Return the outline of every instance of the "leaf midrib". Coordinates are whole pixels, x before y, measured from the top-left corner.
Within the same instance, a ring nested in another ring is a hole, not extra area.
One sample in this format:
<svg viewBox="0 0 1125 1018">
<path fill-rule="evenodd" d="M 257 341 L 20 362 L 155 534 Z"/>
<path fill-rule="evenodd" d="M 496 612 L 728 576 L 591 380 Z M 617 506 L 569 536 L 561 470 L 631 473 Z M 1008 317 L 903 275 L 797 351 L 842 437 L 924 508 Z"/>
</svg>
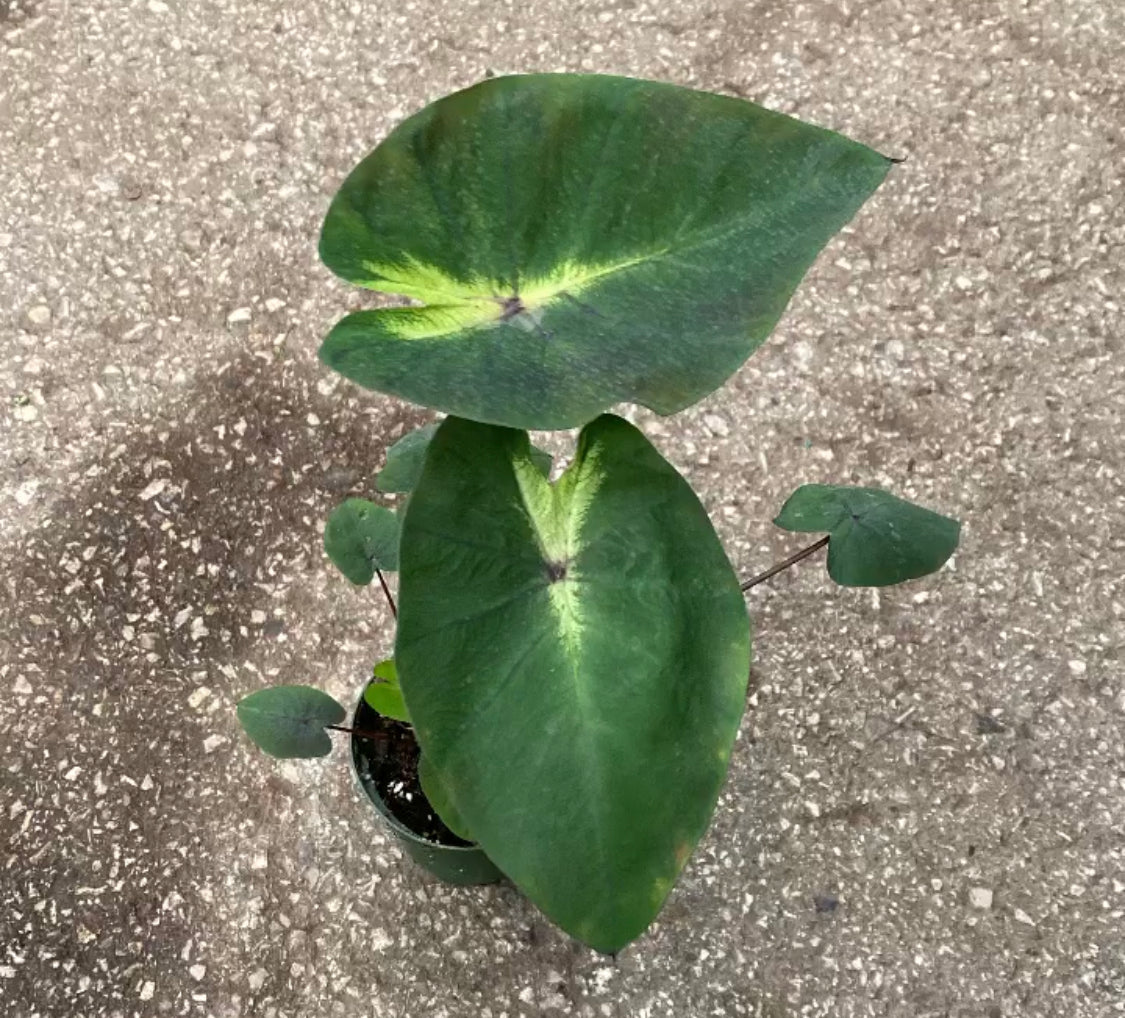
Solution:
<svg viewBox="0 0 1125 1018">
<path fill-rule="evenodd" d="M 683 244 L 677 244 L 657 251 L 628 258 L 590 274 L 576 287 L 568 284 L 547 292 L 528 308 L 543 308 L 575 289 L 581 290 L 616 274 L 658 261 L 682 259 L 738 233 L 758 227 L 764 222 L 789 214 L 798 200 L 810 200 L 808 191 L 818 186 L 825 173 L 823 166 L 818 168 L 805 191 L 791 190 L 785 194 L 783 201 L 751 209 L 725 223 L 717 223 Z M 491 313 L 497 299 L 491 294 L 471 293 L 452 296 L 436 289 L 426 296 L 423 290 L 402 291 L 380 289 L 378 280 L 352 280 L 352 282 L 390 295 L 405 296 L 425 302 L 413 309 L 419 311 L 463 308 L 467 305 L 487 303 Z M 502 316 L 490 313 L 467 325 L 462 329 L 430 333 L 424 338 L 440 338 L 458 334 L 488 325 L 494 327 L 505 324 Z M 402 308 L 376 309 L 376 315 Z M 431 301 L 436 297 L 440 302 Z"/>
</svg>

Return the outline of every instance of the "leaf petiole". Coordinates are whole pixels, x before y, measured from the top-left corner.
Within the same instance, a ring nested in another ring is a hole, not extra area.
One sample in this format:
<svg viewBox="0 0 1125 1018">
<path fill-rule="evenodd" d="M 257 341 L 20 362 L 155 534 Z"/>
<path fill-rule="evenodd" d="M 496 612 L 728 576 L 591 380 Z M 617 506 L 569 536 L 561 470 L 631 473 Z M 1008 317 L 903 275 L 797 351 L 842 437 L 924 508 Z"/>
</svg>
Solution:
<svg viewBox="0 0 1125 1018">
<path fill-rule="evenodd" d="M 381 569 L 376 567 L 375 572 L 379 581 L 393 617 L 397 620 L 397 606 Z"/>
<path fill-rule="evenodd" d="M 759 574 L 742 583 L 739 588 L 744 592 L 765 581 L 795 564 L 810 556 L 820 549 L 827 546 L 830 540 L 829 536 L 825 536 L 813 544 L 801 550 Z"/>
<path fill-rule="evenodd" d="M 332 724 L 328 724 L 323 727 L 329 730 L 340 732 L 352 735 L 356 737 L 371 739 L 377 741 L 384 741 L 387 737 L 386 733 L 354 728 Z"/>
</svg>

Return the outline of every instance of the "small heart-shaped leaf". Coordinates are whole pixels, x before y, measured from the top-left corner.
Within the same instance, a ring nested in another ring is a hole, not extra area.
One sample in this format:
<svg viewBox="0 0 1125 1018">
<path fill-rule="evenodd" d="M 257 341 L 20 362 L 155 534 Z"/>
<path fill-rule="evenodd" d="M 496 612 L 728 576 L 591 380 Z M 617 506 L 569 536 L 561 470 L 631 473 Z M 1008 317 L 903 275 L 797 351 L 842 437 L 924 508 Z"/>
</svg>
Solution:
<svg viewBox="0 0 1125 1018">
<path fill-rule="evenodd" d="M 407 493 L 412 491 L 420 478 L 427 450 L 439 424 L 433 422 L 405 435 L 388 450 L 384 468 L 376 475 L 375 482 L 379 489 L 388 493 Z M 531 461 L 544 477 L 550 476 L 553 459 L 551 454 L 533 445 L 531 451 Z"/>
<path fill-rule="evenodd" d="M 553 458 L 551 454 L 532 444 L 530 451 L 531 462 L 544 478 L 549 478 L 553 462 Z"/>
<path fill-rule="evenodd" d="M 350 581 L 358 585 L 366 585 L 373 579 L 376 569 L 395 571 L 398 564 L 399 519 L 391 510 L 359 498 L 349 498 L 333 511 L 326 524 L 324 536 L 324 547 L 330 559 Z"/>
<path fill-rule="evenodd" d="M 421 473 L 429 443 L 437 429 L 439 423 L 430 423 L 408 433 L 391 446 L 387 453 L 385 467 L 376 475 L 375 484 L 382 491 L 390 493 L 408 492 L 413 490 Z"/>
<path fill-rule="evenodd" d="M 409 724 L 410 719 L 399 684 L 394 659 L 388 659 L 376 665 L 373 671 L 373 679 L 364 690 L 364 699 L 371 708 L 386 717 Z"/>
<path fill-rule="evenodd" d="M 843 586 L 884 586 L 898 583 L 937 571 L 956 550 L 961 523 L 878 489 L 858 487 L 809 484 L 798 488 L 786 502 L 774 522 L 783 529 L 799 532 L 829 532 L 827 569 L 832 579 Z"/>
<path fill-rule="evenodd" d="M 280 685 L 260 690 L 241 699 L 236 706 L 237 716 L 244 730 L 259 747 L 269 755 L 280 758 L 309 758 L 328 755 L 333 744 L 324 726 L 340 724 L 346 716 L 346 709 L 329 695 L 315 688 L 299 685 Z"/>
</svg>

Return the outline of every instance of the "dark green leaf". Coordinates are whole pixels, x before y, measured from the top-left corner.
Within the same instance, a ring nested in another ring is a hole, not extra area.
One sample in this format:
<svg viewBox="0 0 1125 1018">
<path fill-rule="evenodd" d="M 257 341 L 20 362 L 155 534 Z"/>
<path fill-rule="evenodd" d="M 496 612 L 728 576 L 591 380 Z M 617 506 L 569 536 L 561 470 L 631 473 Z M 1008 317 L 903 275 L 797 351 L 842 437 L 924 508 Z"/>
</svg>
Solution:
<svg viewBox="0 0 1125 1018">
<path fill-rule="evenodd" d="M 828 571 L 833 581 L 846 586 L 886 586 L 938 571 L 955 550 L 959 541 L 960 523 L 878 489 L 812 484 L 800 487 L 786 502 L 775 521 L 778 526 L 793 532 L 829 532 Z"/>
<path fill-rule="evenodd" d="M 614 404 L 628 400 L 668 415 L 694 403 L 723 383 L 771 331 L 805 272 L 829 238 L 847 222 L 882 181 L 891 164 L 885 157 L 844 137 L 738 99 L 652 82 L 596 75 L 529 75 L 497 78 L 445 97 L 405 121 L 349 175 L 330 207 L 321 236 L 321 257 L 333 272 L 359 285 L 412 298 L 416 306 L 359 311 L 339 322 L 320 350 L 323 361 L 359 384 L 467 418 L 524 428 L 557 429 L 581 425 Z"/>
<path fill-rule="evenodd" d="M 701 504 L 685 482 L 632 425 L 607 414 L 583 429 L 573 463 L 553 487 L 534 466 L 526 433 L 449 418 L 436 433 L 403 527 L 399 625 L 395 658 L 420 745 L 476 841 L 528 896 L 567 931 L 600 950 L 613 952 L 638 935 L 655 916 L 711 816 L 743 709 L 749 666 L 749 625 L 736 577 Z"/>
<path fill-rule="evenodd" d="M 419 779 L 424 795 L 438 816 L 450 831 L 464 840 L 471 842 L 475 839 L 470 834 L 439 776 L 430 763 L 428 757 L 424 754 L 419 758 L 418 769 Z"/>
<path fill-rule="evenodd" d="M 530 450 L 530 455 L 532 463 L 544 478 L 549 478 L 553 462 L 553 458 L 551 454 L 533 445 Z"/>
<path fill-rule="evenodd" d="M 384 469 L 377 474 L 375 481 L 380 490 L 390 493 L 410 493 L 420 477 L 429 443 L 439 424 L 435 423 L 419 428 L 403 436 L 388 450 Z M 553 460 L 550 453 L 533 446 L 531 456 L 536 466 L 545 477 L 549 476 Z"/>
<path fill-rule="evenodd" d="M 420 476 L 429 442 L 438 427 L 438 423 L 431 423 L 408 433 L 391 446 L 387 453 L 385 467 L 376 475 L 375 484 L 381 490 L 389 493 L 408 492 L 412 490 Z"/>
<path fill-rule="evenodd" d="M 330 516 L 325 527 L 324 547 L 331 560 L 350 581 L 360 586 L 371 582 L 377 568 L 386 571 L 395 571 L 398 566 L 399 519 L 391 510 L 359 498 L 350 498 L 335 509 Z"/>
<path fill-rule="evenodd" d="M 331 751 L 332 741 L 324 726 L 341 724 L 346 716 L 345 708 L 329 695 L 312 687 L 297 685 L 280 685 L 260 690 L 241 699 L 236 706 L 237 715 L 244 730 L 259 747 L 270 755 L 281 758 L 306 758 L 324 756 Z"/>
<path fill-rule="evenodd" d="M 373 671 L 373 681 L 366 686 L 364 693 L 365 702 L 373 709 L 382 715 L 398 721 L 409 723 L 410 717 L 403 698 L 393 658 L 377 664 Z"/>
</svg>

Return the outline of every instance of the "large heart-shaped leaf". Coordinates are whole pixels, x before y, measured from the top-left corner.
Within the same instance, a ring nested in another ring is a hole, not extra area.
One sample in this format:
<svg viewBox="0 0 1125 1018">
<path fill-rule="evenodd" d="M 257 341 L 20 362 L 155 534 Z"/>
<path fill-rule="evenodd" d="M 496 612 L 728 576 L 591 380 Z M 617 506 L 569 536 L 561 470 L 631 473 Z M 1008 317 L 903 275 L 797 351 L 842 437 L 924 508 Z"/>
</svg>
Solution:
<svg viewBox="0 0 1125 1018">
<path fill-rule="evenodd" d="M 744 705 L 749 663 L 749 624 L 738 582 L 704 510 L 687 484 L 631 424 L 607 414 L 583 429 L 573 462 L 553 487 L 534 466 L 526 433 L 450 417 L 437 432 L 403 524 L 399 627 L 394 658 L 423 754 L 436 771 L 450 804 L 491 859 L 542 909 L 572 935 L 603 951 L 614 951 L 638 935 L 655 916 L 712 814 Z"/>
<path fill-rule="evenodd" d="M 320 349 L 323 361 L 361 385 L 475 420 L 533 429 L 577 427 L 620 401 L 636 402 L 667 415 L 692 404 L 722 384 L 769 334 L 799 281 L 827 240 L 848 221 L 884 178 L 891 161 L 854 141 L 741 100 L 648 81 L 596 75 L 530 75 L 495 78 L 439 100 L 403 122 L 349 176 L 330 206 L 319 248 L 329 269 L 356 284 L 413 299 L 415 306 L 362 311 L 341 320 Z"/>
<path fill-rule="evenodd" d="M 281 758 L 307 758 L 323 756 L 331 752 L 332 742 L 325 725 L 340 725 L 346 717 L 346 709 L 329 695 L 315 688 L 301 685 L 281 685 L 260 690 L 241 699 L 236 706 L 237 715 L 244 730 L 259 747 L 270 755 Z"/>
<path fill-rule="evenodd" d="M 827 569 L 832 579 L 843 586 L 884 586 L 898 583 L 934 572 L 946 562 L 956 549 L 960 532 L 959 522 L 899 498 L 883 490 L 860 487 L 809 484 L 798 488 L 786 502 L 774 523 L 787 530 L 801 532 L 829 532 Z"/>
<path fill-rule="evenodd" d="M 376 569 L 394 571 L 398 565 L 399 518 L 391 510 L 360 498 L 348 498 L 331 513 L 325 527 L 324 546 L 330 559 L 350 581 L 358 585 L 368 585 L 374 577 Z"/>
<path fill-rule="evenodd" d="M 474 840 L 472 836 L 445 789 L 440 777 L 430 762 L 429 758 L 423 754 L 418 760 L 418 772 L 419 782 L 426 799 L 448 829 L 463 840 L 470 842 Z"/>
</svg>

